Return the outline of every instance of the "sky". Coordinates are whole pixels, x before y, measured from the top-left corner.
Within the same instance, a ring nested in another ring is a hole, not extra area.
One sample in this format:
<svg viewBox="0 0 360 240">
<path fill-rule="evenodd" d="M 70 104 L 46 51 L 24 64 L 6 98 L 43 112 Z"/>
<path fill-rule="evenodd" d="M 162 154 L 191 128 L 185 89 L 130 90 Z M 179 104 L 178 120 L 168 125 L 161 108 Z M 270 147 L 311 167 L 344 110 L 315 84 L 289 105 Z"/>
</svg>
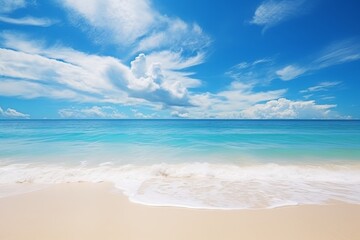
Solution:
<svg viewBox="0 0 360 240">
<path fill-rule="evenodd" d="M 360 10 L 360 0 L 226 0 L 222 1 L 192 0 L 172 1 L 160 0 L 0 0 L 0 118 L 65 119 L 172 118 L 265 119 L 360 119 Z"/>
</svg>

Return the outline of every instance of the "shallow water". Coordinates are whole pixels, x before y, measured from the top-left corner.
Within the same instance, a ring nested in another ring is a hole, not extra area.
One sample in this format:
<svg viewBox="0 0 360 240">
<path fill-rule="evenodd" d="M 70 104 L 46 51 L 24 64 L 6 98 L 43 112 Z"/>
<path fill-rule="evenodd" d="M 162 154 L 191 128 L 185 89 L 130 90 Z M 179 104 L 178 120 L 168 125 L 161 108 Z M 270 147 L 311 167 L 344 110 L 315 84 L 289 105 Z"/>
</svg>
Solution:
<svg viewBox="0 0 360 240">
<path fill-rule="evenodd" d="M 333 200 L 355 203 L 360 203 L 360 121 L 314 121 L 208 120 L 8 120 L 1 120 L 0 125 L 0 196 L 10 195 L 9 185 L 28 183 L 35 186 L 66 182 L 88 181 L 92 182 L 109 181 L 127 194 L 132 201 L 153 205 L 163 205 L 205 208 L 237 209 L 250 208 L 264 208 L 300 204 L 323 204 Z"/>
</svg>

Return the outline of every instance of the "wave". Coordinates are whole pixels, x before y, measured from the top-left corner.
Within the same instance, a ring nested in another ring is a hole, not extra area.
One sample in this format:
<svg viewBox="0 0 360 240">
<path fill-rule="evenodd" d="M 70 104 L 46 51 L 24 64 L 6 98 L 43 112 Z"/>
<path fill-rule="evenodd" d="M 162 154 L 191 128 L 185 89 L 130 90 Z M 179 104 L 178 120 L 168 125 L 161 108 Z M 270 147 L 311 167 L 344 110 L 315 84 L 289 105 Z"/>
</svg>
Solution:
<svg viewBox="0 0 360 240">
<path fill-rule="evenodd" d="M 257 164 L 251 165 L 216 164 L 204 163 L 163 164 L 145 165 L 127 165 L 117 166 L 110 162 L 106 162 L 94 167 L 88 167 L 85 161 L 77 167 L 70 167 L 54 165 L 24 164 L 10 164 L 0 166 L 0 198 L 20 192 L 18 186 L 13 192 L 9 190 L 9 185 L 43 186 L 51 184 L 75 182 L 111 182 L 134 202 L 157 206 L 177 206 L 193 208 L 220 209 L 255 209 L 304 204 L 325 204 L 335 200 L 355 204 L 360 204 L 360 164 L 350 164 L 342 165 L 338 164 L 304 165 Z"/>
</svg>

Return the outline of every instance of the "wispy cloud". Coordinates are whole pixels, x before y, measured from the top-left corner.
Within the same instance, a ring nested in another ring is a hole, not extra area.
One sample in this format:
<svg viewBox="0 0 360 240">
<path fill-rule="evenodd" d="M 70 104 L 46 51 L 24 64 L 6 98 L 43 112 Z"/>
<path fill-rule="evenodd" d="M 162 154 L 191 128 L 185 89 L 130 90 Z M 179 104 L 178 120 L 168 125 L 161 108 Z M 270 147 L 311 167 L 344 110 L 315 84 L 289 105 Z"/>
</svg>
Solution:
<svg viewBox="0 0 360 240">
<path fill-rule="evenodd" d="M 66 0 L 61 2 L 61 5 L 68 9 L 72 17 L 78 19 L 83 25 L 85 29 L 91 29 L 90 33 L 96 41 L 107 41 L 123 47 L 130 48 L 132 53 L 137 53 L 145 51 L 169 49 L 175 51 L 183 50 L 191 52 L 200 50 L 209 45 L 210 39 L 196 23 L 188 23 L 176 17 L 171 18 L 158 12 L 153 7 L 150 1 L 146 0 L 140 0 L 136 1 L 128 0 L 90 0 L 86 1 L 78 0 Z"/>
<path fill-rule="evenodd" d="M 276 73 L 279 77 L 280 78 L 285 81 L 294 79 L 299 76 L 303 74 L 307 71 L 307 69 L 301 68 L 293 65 L 289 65 L 285 67 L 284 68 L 277 71 L 276 72 Z"/>
<path fill-rule="evenodd" d="M 46 47 L 44 43 L 20 35 L 12 36 L 8 32 L 3 38 L 2 44 L 5 48 L 0 49 L 0 73 L 2 77 L 0 81 L 0 93 L 7 96 L 18 96 L 26 98 L 30 98 L 43 96 L 55 98 L 65 98 L 73 101 L 102 102 L 130 104 L 159 105 L 169 106 L 174 105 L 190 105 L 188 89 L 199 85 L 200 81 L 191 77 L 184 69 L 201 63 L 203 60 L 201 55 L 196 55 L 192 57 L 184 58 L 178 53 L 166 51 L 160 52 L 155 52 L 148 56 L 140 54 L 131 62 L 131 66 L 124 65 L 119 58 L 92 55 L 77 51 L 73 49 L 59 46 L 53 47 Z"/>
<path fill-rule="evenodd" d="M 336 98 L 333 96 L 329 96 L 328 94 L 333 88 L 341 86 L 341 83 L 343 82 L 337 81 L 327 81 L 325 82 L 321 82 L 318 84 L 314 86 L 309 87 L 306 89 L 300 90 L 299 93 L 302 94 L 305 99 L 313 98 L 316 97 L 317 99 L 328 100 L 332 100 Z"/>
<path fill-rule="evenodd" d="M 360 43 L 358 38 L 354 39 L 349 39 L 341 41 L 336 42 L 331 44 L 327 47 L 319 54 L 320 56 L 316 59 L 314 61 L 311 67 L 314 69 L 320 69 L 332 66 L 349 62 L 355 61 L 360 59 Z"/>
<path fill-rule="evenodd" d="M 340 41 L 327 46 L 323 51 L 319 53 L 317 58 L 307 64 L 300 65 L 298 64 L 294 64 L 288 65 L 276 71 L 277 76 L 281 79 L 285 81 L 295 79 L 303 74 L 312 72 L 333 66 L 359 60 L 360 58 L 360 45 L 358 39 L 351 39 L 349 40 Z"/>
<path fill-rule="evenodd" d="M 150 6 L 149 1 L 145 0 L 136 1 L 126 0 L 116 1 L 118 0 L 89 0 L 85 1 L 81 0 L 66 0 L 58 2 L 67 9 L 68 9 L 73 18 L 78 18 L 79 21 L 90 26 L 96 34 L 102 35 L 107 40 L 112 40 L 119 44 L 131 45 L 136 40 L 146 34 L 159 19 L 157 19 L 157 12 Z"/>
<path fill-rule="evenodd" d="M 15 18 L 0 16 L 0 22 L 3 22 L 18 25 L 23 25 L 36 26 L 47 27 L 53 25 L 55 22 L 52 20 L 45 18 L 37 18 L 28 16 L 26 17 L 19 18 Z"/>
<path fill-rule="evenodd" d="M 29 118 L 30 116 L 29 114 L 25 114 L 17 111 L 17 110 L 10 108 L 5 109 L 7 110 L 3 110 L 0 106 L 0 118 Z"/>
<path fill-rule="evenodd" d="M 0 0 L 0 13 L 7 13 L 11 12 L 20 8 L 24 8 L 27 5 L 26 0 Z"/>
<path fill-rule="evenodd" d="M 59 109 L 58 114 L 63 118 L 71 118 L 80 119 L 84 118 L 103 119 L 120 119 L 128 117 L 113 107 L 109 106 L 92 106 L 94 107 L 78 108 L 73 108 Z"/>
<path fill-rule="evenodd" d="M 275 69 L 276 65 L 275 64 L 275 59 L 271 58 L 263 58 L 248 62 L 243 61 L 230 68 L 225 74 L 230 77 L 234 80 L 243 82 L 244 83 L 267 83 L 276 78 Z"/>
<path fill-rule="evenodd" d="M 163 29 L 147 35 L 144 39 L 141 39 L 137 45 L 134 50 L 135 52 L 153 50 L 164 49 L 164 48 L 176 50 L 183 50 L 191 52 L 196 51 L 201 51 L 209 46 L 212 40 L 206 35 L 198 24 L 194 23 L 190 24 L 185 22 L 180 19 L 168 19 L 165 21 L 167 26 Z"/>
<path fill-rule="evenodd" d="M 241 62 L 231 68 L 226 74 L 234 79 L 244 81 L 242 82 L 263 83 L 268 83 L 273 80 L 279 78 L 282 80 L 287 81 L 295 79 L 305 74 L 309 74 L 316 71 L 336 65 L 343 64 L 354 61 L 360 60 L 360 45 L 358 39 L 346 39 L 348 40 L 339 41 L 331 44 L 315 55 L 315 57 L 307 63 L 298 64 L 298 63 L 282 66 L 273 58 L 264 58 L 256 60 L 252 62 Z"/>
<path fill-rule="evenodd" d="M 278 0 L 280 1 L 272 0 L 267 0 L 258 6 L 250 23 L 257 25 L 262 26 L 264 31 L 267 29 L 298 15 L 303 13 L 303 6 L 306 0 Z"/>
<path fill-rule="evenodd" d="M 306 89 L 300 91 L 300 93 L 309 93 L 313 92 L 328 91 L 329 89 L 339 85 L 342 82 L 338 81 L 334 81 L 332 82 L 326 81 L 328 82 L 322 82 L 315 86 L 310 87 Z"/>
</svg>

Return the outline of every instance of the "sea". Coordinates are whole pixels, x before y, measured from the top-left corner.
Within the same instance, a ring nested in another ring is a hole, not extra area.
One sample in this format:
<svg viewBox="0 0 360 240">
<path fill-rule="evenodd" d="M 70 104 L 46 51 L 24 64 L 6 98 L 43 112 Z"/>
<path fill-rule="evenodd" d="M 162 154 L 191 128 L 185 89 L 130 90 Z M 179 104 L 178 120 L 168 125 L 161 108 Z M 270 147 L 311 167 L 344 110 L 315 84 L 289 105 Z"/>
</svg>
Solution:
<svg viewBox="0 0 360 240">
<path fill-rule="evenodd" d="M 170 206 L 209 209 L 259 209 L 308 204 L 330 204 L 337 202 L 360 204 L 360 121 L 356 120 L 182 120 L 132 120 L 0 120 L 0 198 L 31 191 L 35 191 L 60 183 L 85 182 L 109 182 L 113 184 L 114 190 L 123 193 L 133 202 L 155 206 Z"/>
</svg>

